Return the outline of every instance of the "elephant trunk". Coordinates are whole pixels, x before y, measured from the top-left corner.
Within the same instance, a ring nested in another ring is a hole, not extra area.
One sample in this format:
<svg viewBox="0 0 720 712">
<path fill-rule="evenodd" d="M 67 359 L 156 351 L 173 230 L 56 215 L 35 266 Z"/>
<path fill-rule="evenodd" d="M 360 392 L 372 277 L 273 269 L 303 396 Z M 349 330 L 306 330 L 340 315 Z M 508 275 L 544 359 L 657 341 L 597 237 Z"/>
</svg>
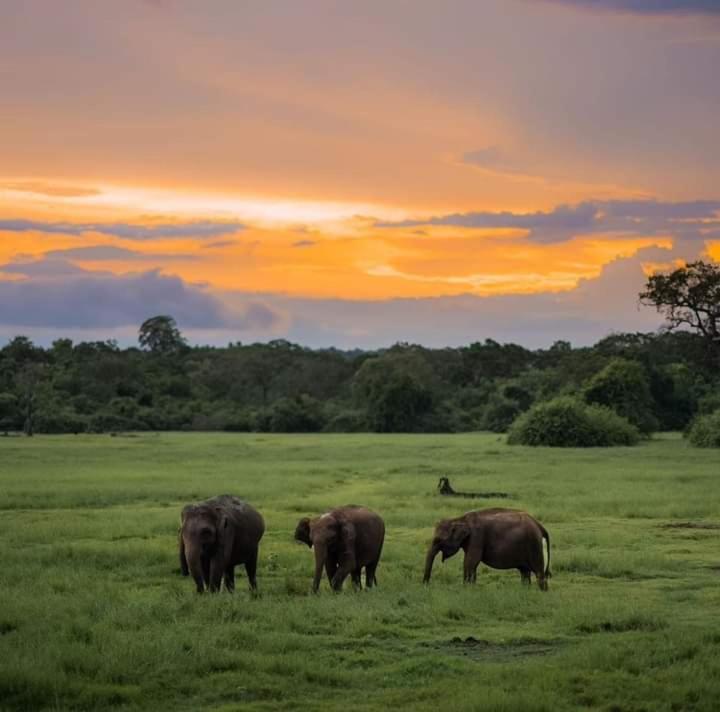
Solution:
<svg viewBox="0 0 720 712">
<path fill-rule="evenodd" d="M 185 551 L 185 556 L 190 574 L 195 582 L 198 593 L 203 593 L 205 589 L 205 584 L 203 572 L 202 549 L 199 545 L 189 545 L 186 542 Z"/>
<path fill-rule="evenodd" d="M 434 560 L 438 553 L 439 549 L 435 544 L 431 544 L 427 554 L 424 574 L 423 581 L 425 584 L 429 583 L 431 576 Z"/>
</svg>

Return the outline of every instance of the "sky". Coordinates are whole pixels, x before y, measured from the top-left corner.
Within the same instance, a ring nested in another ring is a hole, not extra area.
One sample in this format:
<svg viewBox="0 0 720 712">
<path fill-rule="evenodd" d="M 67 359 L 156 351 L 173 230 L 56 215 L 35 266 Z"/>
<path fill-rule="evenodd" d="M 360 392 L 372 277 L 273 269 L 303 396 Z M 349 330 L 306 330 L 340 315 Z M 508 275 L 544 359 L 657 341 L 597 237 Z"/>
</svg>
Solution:
<svg viewBox="0 0 720 712">
<path fill-rule="evenodd" d="M 614 331 L 654 331 L 662 322 L 654 310 L 638 306 L 637 296 L 648 275 L 698 258 L 720 260 L 720 81 L 720 0 L 303 0 L 128 0 L 100 3 L 95 0 L 0 0 L 0 344 L 21 333 L 44 345 L 59 337 L 136 343 L 138 324 L 154 314 L 171 314 L 192 343 L 224 344 L 285 338 L 312 347 L 377 348 L 403 340 L 441 348 L 491 338 L 540 348 L 560 339 L 587 345 Z"/>
</svg>

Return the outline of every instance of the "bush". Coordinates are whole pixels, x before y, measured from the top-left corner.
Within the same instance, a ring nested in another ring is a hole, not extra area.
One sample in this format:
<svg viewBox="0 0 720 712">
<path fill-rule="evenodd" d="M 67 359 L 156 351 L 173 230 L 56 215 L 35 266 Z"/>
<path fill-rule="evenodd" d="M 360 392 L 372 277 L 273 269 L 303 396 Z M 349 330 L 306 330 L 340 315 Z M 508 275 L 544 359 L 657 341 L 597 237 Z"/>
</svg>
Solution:
<svg viewBox="0 0 720 712">
<path fill-rule="evenodd" d="M 553 400 L 537 404 L 517 419 L 510 429 L 508 443 L 535 446 L 568 447 L 583 447 L 633 445 L 639 441 L 639 431 L 625 419 L 606 407 L 586 404 L 572 397 L 561 397 Z"/>
<path fill-rule="evenodd" d="M 497 433 L 503 433 L 507 431 L 523 410 L 517 402 L 500 397 L 496 397 L 492 401 L 485 412 L 483 420 L 483 429 Z"/>
<path fill-rule="evenodd" d="M 100 433 L 119 431 L 134 431 L 147 429 L 144 422 L 135 419 L 129 418 L 112 413 L 104 412 L 100 412 L 90 418 L 87 428 L 89 432 Z"/>
<path fill-rule="evenodd" d="M 74 434 L 86 432 L 88 425 L 88 419 L 70 410 L 64 409 L 61 410 L 37 413 L 33 423 L 35 432 L 47 434 L 65 434 L 72 433 Z"/>
<path fill-rule="evenodd" d="M 347 433 L 366 432 L 368 429 L 368 424 L 365 412 L 361 410 L 349 409 L 344 409 L 332 414 L 327 423 L 324 429 L 325 432 L 342 433 Z"/>
<path fill-rule="evenodd" d="M 688 434 L 688 438 L 691 444 L 697 447 L 714 448 L 720 448 L 720 410 L 711 414 L 698 416 L 691 424 Z"/>
<path fill-rule="evenodd" d="M 294 433 L 317 432 L 323 429 L 325 421 L 321 403 L 312 397 L 304 395 L 296 398 L 281 398 L 274 402 L 269 410 L 269 431 L 279 433 Z"/>
<path fill-rule="evenodd" d="M 653 412 L 654 405 L 647 375 L 642 365 L 636 362 L 618 358 L 611 361 L 589 380 L 585 388 L 585 400 L 590 403 L 608 407 L 638 428 L 641 433 L 648 434 L 658 429 L 659 424 Z"/>
</svg>

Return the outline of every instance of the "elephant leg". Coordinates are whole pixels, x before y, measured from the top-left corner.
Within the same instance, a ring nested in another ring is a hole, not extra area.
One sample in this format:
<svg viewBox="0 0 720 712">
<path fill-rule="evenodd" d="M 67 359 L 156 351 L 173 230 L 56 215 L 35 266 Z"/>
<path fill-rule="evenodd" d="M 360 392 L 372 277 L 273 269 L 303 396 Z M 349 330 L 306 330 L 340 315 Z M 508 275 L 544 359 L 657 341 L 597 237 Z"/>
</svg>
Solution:
<svg viewBox="0 0 720 712">
<path fill-rule="evenodd" d="M 181 574 L 184 576 L 189 576 L 189 569 L 187 560 L 185 552 L 185 548 L 184 543 L 181 532 L 179 532 L 178 540 L 179 546 L 179 558 Z"/>
<path fill-rule="evenodd" d="M 226 570 L 224 574 L 224 580 L 225 586 L 227 591 L 232 593 L 235 589 L 235 581 L 234 566 L 229 566 Z"/>
<path fill-rule="evenodd" d="M 366 566 L 365 570 L 366 588 L 370 588 L 377 585 L 376 571 L 378 564 L 377 560 Z"/>
<path fill-rule="evenodd" d="M 480 562 L 480 558 L 468 550 L 465 555 L 464 560 L 464 583 L 475 583 L 477 578 L 477 569 Z"/>
<path fill-rule="evenodd" d="M 332 580 L 331 585 L 336 592 L 339 592 L 342 588 L 343 583 L 347 577 L 349 575 L 355 571 L 355 563 L 354 558 L 350 561 L 341 562 Z"/>
<path fill-rule="evenodd" d="M 548 585 L 547 578 L 545 575 L 544 571 L 536 575 L 537 581 L 539 587 L 541 591 L 548 591 Z"/>
<path fill-rule="evenodd" d="M 249 557 L 245 564 L 245 568 L 250 588 L 253 593 L 257 592 L 257 581 L 256 576 L 258 552 L 256 548 L 255 550 Z"/>
<path fill-rule="evenodd" d="M 358 567 L 351 573 L 352 583 L 355 590 L 362 590 L 361 573 L 361 568 Z"/>
<path fill-rule="evenodd" d="M 526 585 L 531 585 L 531 570 L 527 568 L 521 568 L 519 569 L 521 576 L 521 582 Z"/>
<path fill-rule="evenodd" d="M 338 568 L 338 564 L 337 557 L 331 554 L 328 554 L 325 564 L 325 568 L 328 580 L 328 581 L 332 587 L 332 582 Z"/>
</svg>

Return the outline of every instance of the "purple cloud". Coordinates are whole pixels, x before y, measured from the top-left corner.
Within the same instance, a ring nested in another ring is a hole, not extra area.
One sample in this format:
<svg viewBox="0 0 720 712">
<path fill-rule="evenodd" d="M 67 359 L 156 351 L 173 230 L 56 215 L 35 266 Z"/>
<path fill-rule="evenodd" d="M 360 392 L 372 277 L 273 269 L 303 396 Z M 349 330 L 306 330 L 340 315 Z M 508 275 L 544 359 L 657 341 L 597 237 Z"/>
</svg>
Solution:
<svg viewBox="0 0 720 712">
<path fill-rule="evenodd" d="M 714 231 L 720 230 L 720 201 L 705 200 L 672 203 L 649 200 L 590 201 L 572 205 L 562 205 L 549 212 L 520 213 L 504 212 L 473 212 L 407 220 L 395 223 L 380 222 L 376 225 L 381 228 L 435 226 L 439 225 L 472 228 L 517 228 L 529 230 L 528 237 L 531 241 L 548 244 L 566 241 L 580 234 L 618 233 L 624 235 L 636 235 L 669 234 L 680 241 L 701 241 L 714 238 Z"/>
<path fill-rule="evenodd" d="M 716 0 L 550 0 L 550 1 L 580 8 L 602 11 L 624 12 L 634 14 L 661 15 L 685 15 L 702 14 L 711 15 L 720 14 L 720 2 Z"/>
<path fill-rule="evenodd" d="M 243 230 L 245 226 L 238 222 L 194 221 L 185 223 L 145 225 L 125 223 L 90 223 L 46 222 L 21 219 L 0 219 L 0 231 L 19 232 L 35 231 L 56 234 L 82 235 L 86 233 L 97 233 L 130 240 L 147 240 L 178 237 L 211 238 Z"/>
<path fill-rule="evenodd" d="M 274 325 L 279 319 L 277 312 L 256 299 L 247 298 L 237 305 L 229 306 L 208 290 L 185 282 L 177 276 L 164 275 L 157 270 L 119 275 L 85 270 L 65 260 L 52 259 L 0 265 L 0 273 L 20 275 L 26 279 L 0 280 L 0 326 L 55 328 L 60 334 L 63 329 L 108 329 L 139 324 L 151 313 L 171 313 L 183 327 L 199 329 L 219 329 L 244 331 L 250 328 L 262 331 Z"/>
<path fill-rule="evenodd" d="M 174 260 L 194 260 L 198 259 L 196 255 L 179 253 L 171 254 L 145 253 L 111 245 L 97 245 L 92 246 L 52 250 L 44 253 L 45 259 L 71 259 L 93 261 L 146 261 L 161 260 L 165 261 Z"/>
</svg>

